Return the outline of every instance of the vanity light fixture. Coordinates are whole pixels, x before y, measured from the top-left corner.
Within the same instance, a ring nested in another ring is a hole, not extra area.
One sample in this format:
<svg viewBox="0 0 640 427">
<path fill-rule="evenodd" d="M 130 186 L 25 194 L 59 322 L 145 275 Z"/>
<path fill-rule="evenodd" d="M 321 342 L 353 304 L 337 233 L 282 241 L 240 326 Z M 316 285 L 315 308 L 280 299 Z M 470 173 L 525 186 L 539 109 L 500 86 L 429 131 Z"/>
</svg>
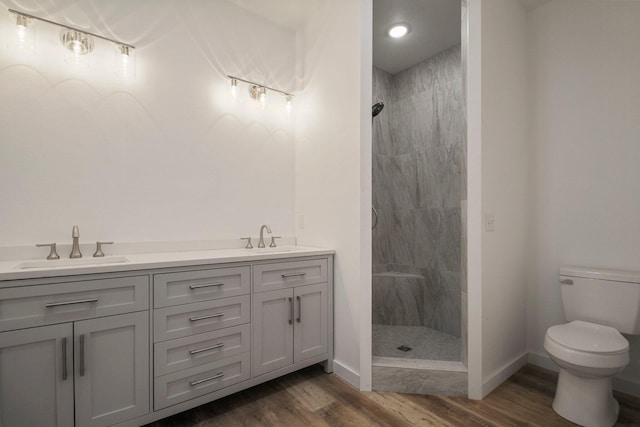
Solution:
<svg viewBox="0 0 640 427">
<path fill-rule="evenodd" d="M 9 9 L 10 16 L 15 17 L 15 21 L 17 28 L 17 37 L 19 42 L 21 40 L 26 41 L 27 35 L 32 32 L 31 25 L 33 21 L 39 21 L 60 27 L 60 41 L 67 50 L 67 58 L 71 59 L 75 62 L 79 62 L 83 55 L 91 53 L 94 49 L 94 38 L 105 40 L 115 45 L 119 53 L 116 69 L 116 73 L 126 77 L 135 73 L 135 65 L 134 58 L 135 46 L 123 42 L 46 19 L 22 12 L 11 9 Z"/>
<path fill-rule="evenodd" d="M 405 36 L 409 31 L 409 29 L 406 25 L 402 24 L 392 26 L 388 32 L 388 35 L 393 38 L 401 38 Z"/>
<path fill-rule="evenodd" d="M 291 101 L 294 95 L 290 93 L 281 90 L 266 86 L 262 84 L 237 77 L 228 75 L 231 83 L 231 91 L 233 99 L 235 100 L 237 91 L 237 86 L 239 81 L 249 84 L 249 96 L 254 100 L 260 103 L 263 109 L 266 109 L 267 95 L 267 91 L 278 93 L 285 97 L 286 101 L 286 110 L 289 114 L 291 111 Z"/>
</svg>

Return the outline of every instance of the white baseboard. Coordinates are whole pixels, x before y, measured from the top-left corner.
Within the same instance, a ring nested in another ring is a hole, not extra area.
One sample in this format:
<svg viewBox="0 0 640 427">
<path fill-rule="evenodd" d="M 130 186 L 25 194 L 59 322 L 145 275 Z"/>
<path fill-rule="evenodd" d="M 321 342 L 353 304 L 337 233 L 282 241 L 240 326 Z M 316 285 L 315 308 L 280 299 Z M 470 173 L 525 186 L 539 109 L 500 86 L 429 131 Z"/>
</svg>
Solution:
<svg viewBox="0 0 640 427">
<path fill-rule="evenodd" d="M 520 369 L 527 363 L 528 359 L 527 352 L 521 355 L 497 370 L 487 379 L 483 382 L 482 391 L 482 398 L 486 397 L 490 393 Z"/>
<path fill-rule="evenodd" d="M 612 383 L 613 389 L 636 397 L 640 397 L 640 382 L 619 377 L 614 377 Z M 557 372 L 559 371 L 559 367 L 550 359 L 548 355 L 534 352 L 530 352 L 528 355 L 528 363 L 550 370 Z"/>
<path fill-rule="evenodd" d="M 343 379 L 355 387 L 360 389 L 360 374 L 349 367 L 343 364 L 339 361 L 334 359 L 334 364 L 333 369 L 335 374 Z"/>
</svg>

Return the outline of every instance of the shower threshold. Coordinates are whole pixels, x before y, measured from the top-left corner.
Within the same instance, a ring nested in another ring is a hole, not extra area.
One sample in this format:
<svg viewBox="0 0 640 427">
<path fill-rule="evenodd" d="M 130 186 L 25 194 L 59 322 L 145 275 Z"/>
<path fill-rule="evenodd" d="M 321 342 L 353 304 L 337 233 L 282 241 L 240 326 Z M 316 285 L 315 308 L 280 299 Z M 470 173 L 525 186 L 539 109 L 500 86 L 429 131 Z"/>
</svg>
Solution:
<svg viewBox="0 0 640 427">
<path fill-rule="evenodd" d="M 462 362 L 457 361 L 430 360 L 401 358 L 395 357 L 388 357 L 374 356 L 372 361 L 373 366 L 378 367 L 384 367 L 427 370 L 454 372 L 467 372 L 467 367 Z"/>
</svg>

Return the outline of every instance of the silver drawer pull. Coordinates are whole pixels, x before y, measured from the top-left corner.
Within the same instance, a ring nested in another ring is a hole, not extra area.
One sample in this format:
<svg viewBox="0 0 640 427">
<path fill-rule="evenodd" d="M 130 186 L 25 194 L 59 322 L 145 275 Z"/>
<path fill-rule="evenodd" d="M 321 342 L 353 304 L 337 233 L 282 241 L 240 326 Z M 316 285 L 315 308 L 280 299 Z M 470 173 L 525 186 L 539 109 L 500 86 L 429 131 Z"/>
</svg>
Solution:
<svg viewBox="0 0 640 427">
<path fill-rule="evenodd" d="M 91 298 L 87 299 L 63 302 L 49 303 L 44 306 L 48 308 L 52 307 L 68 305 L 84 303 L 90 303 L 97 302 L 99 298 Z"/>
<path fill-rule="evenodd" d="M 291 277 L 304 276 L 308 273 L 304 272 L 295 272 L 293 273 L 284 273 L 280 275 L 284 278 Z"/>
<path fill-rule="evenodd" d="M 80 345 L 79 354 L 80 352 L 79 372 L 80 376 L 84 376 L 85 374 L 86 367 L 85 366 L 85 338 L 83 333 L 79 338 L 79 347 Z"/>
<path fill-rule="evenodd" d="M 215 375 L 210 377 L 194 381 L 193 381 L 189 383 L 191 387 L 193 387 L 202 383 L 214 380 L 220 378 L 221 378 L 225 375 L 224 374 L 223 372 L 220 372 Z"/>
<path fill-rule="evenodd" d="M 222 282 L 218 283 L 205 284 L 197 285 L 190 285 L 189 288 L 192 289 L 197 289 L 211 287 L 223 286 L 225 284 Z"/>
<path fill-rule="evenodd" d="M 209 347 L 203 348 L 201 349 L 191 350 L 188 352 L 192 355 L 198 354 L 207 351 L 217 349 L 224 347 L 224 343 L 220 343 Z"/>
<path fill-rule="evenodd" d="M 62 338 L 62 379 L 63 381 L 67 379 L 68 375 L 67 364 L 67 338 L 65 337 L 66 338 Z"/>
<path fill-rule="evenodd" d="M 573 285 L 574 283 L 572 279 L 561 279 L 560 282 L 562 284 L 569 285 Z"/>
<path fill-rule="evenodd" d="M 195 317 L 191 317 L 189 320 L 193 322 L 196 321 L 208 319 L 212 318 L 221 317 L 225 314 L 223 313 L 215 313 L 215 314 L 203 316 Z"/>
</svg>

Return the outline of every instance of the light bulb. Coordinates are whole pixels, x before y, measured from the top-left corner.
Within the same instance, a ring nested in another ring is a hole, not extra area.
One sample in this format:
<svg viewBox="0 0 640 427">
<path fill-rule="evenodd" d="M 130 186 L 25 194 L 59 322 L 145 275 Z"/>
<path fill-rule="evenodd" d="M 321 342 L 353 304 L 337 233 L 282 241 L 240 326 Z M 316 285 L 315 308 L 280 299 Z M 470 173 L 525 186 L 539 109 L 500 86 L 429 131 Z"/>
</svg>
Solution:
<svg viewBox="0 0 640 427">
<path fill-rule="evenodd" d="M 238 83 L 237 79 L 231 79 L 231 87 L 230 92 L 231 90 L 231 96 L 233 101 L 236 101 L 237 97 L 237 87 Z"/>
<path fill-rule="evenodd" d="M 395 38 L 399 38 L 403 37 L 407 34 L 409 29 L 406 25 L 395 25 L 390 29 L 388 33 L 390 37 Z"/>
<path fill-rule="evenodd" d="M 17 32 L 18 42 L 20 46 L 20 47 L 24 47 L 25 42 L 26 38 L 26 32 L 27 30 L 26 25 L 22 25 L 18 24 L 17 27 Z"/>
<path fill-rule="evenodd" d="M 115 58 L 115 72 L 116 76 L 124 80 L 133 79 L 135 78 L 135 48 L 127 45 L 118 45 Z"/>
<path fill-rule="evenodd" d="M 287 114 L 291 114 L 292 108 L 292 99 L 291 95 L 287 95 L 286 100 L 286 105 L 285 107 Z"/>
<path fill-rule="evenodd" d="M 259 97 L 259 101 L 263 110 L 266 109 L 266 89 L 263 87 L 261 90 Z"/>
</svg>

